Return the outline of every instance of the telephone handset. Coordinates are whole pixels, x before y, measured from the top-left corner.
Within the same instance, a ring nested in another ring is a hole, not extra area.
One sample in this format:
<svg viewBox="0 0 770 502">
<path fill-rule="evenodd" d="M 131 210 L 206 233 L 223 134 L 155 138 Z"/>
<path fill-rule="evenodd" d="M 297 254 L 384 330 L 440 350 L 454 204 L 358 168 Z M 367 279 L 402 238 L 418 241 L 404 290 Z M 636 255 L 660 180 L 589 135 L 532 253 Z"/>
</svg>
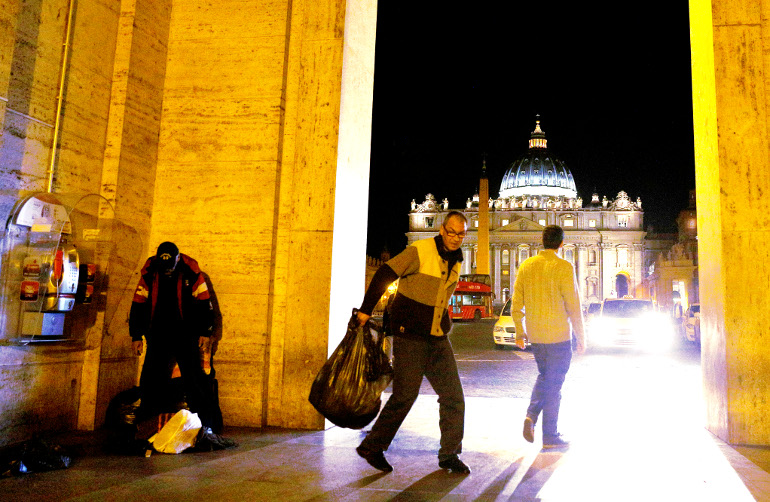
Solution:
<svg viewBox="0 0 770 502">
<path fill-rule="evenodd" d="M 63 312 L 72 310 L 75 304 L 75 295 L 78 286 L 79 270 L 79 255 L 75 247 L 62 242 L 51 252 L 47 249 L 33 249 L 24 261 L 24 275 L 27 283 L 31 283 L 34 289 L 34 279 L 37 279 L 39 291 L 35 292 L 31 295 L 27 291 L 27 297 L 21 299 L 33 302 L 33 305 L 29 305 L 27 310 L 33 310 Z"/>
</svg>

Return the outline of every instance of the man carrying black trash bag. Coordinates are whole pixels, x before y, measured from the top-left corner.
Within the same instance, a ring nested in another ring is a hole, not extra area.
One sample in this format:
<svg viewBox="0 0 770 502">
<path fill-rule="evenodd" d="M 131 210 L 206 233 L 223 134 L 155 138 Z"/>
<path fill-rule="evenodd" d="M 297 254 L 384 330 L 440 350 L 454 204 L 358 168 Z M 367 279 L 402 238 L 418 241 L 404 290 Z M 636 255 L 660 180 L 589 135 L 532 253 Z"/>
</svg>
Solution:
<svg viewBox="0 0 770 502">
<path fill-rule="evenodd" d="M 438 396 L 439 407 L 440 447 L 438 454 L 439 467 L 461 474 L 470 474 L 470 468 L 459 459 L 464 430 L 464 396 L 452 347 L 447 336 L 452 326 L 447 307 L 458 282 L 462 255 L 460 248 L 467 231 L 467 220 L 461 212 L 453 211 L 448 213 L 436 237 L 417 241 L 380 267 L 373 277 L 357 316 L 362 327 L 369 318 L 377 302 L 390 284 L 399 278 L 399 286 L 389 312 L 389 333 L 393 334 L 393 392 L 368 435 L 356 450 L 370 465 L 386 473 L 393 470 L 383 455 L 419 394 L 422 379 L 425 375 Z"/>
</svg>

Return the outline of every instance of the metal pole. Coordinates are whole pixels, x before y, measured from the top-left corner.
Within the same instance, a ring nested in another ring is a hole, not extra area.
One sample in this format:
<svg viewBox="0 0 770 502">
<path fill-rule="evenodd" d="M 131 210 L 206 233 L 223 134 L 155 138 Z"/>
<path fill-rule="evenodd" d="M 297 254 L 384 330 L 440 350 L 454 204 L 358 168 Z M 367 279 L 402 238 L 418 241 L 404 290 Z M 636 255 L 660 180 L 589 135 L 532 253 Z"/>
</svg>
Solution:
<svg viewBox="0 0 770 502">
<path fill-rule="evenodd" d="M 46 191 L 51 194 L 53 190 L 53 181 L 57 157 L 57 146 L 59 135 L 61 119 L 61 112 L 63 101 L 63 95 L 66 78 L 66 73 L 70 41 L 71 27 L 75 0 L 70 0 L 69 4 L 67 22 L 65 32 L 65 36 L 63 54 L 61 67 L 59 88 L 57 100 L 57 106 L 53 137 L 51 149 L 50 163 L 48 171 Z"/>
</svg>

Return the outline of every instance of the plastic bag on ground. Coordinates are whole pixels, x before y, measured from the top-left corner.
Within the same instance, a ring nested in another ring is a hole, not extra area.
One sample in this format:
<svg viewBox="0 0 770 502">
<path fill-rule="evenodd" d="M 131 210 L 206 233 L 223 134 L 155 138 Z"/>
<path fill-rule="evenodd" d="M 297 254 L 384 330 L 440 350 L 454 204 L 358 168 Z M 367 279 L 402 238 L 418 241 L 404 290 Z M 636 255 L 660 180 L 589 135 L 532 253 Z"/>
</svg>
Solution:
<svg viewBox="0 0 770 502">
<path fill-rule="evenodd" d="M 381 395 L 392 379 L 392 368 L 383 348 L 384 337 L 379 328 L 370 323 L 360 327 L 354 310 L 344 338 L 318 373 L 312 385 L 309 400 L 314 407 L 326 418 L 337 426 L 359 430 L 369 424 L 378 415 L 381 404 Z"/>
<path fill-rule="evenodd" d="M 9 454 L 3 455 L 4 459 L 0 463 L 0 476 L 4 477 L 68 468 L 71 464 L 71 458 L 60 445 L 49 443 L 41 439 L 36 438 L 28 441 L 13 449 Z"/>
<path fill-rule="evenodd" d="M 200 419 L 196 413 L 192 413 L 188 410 L 184 409 L 178 412 L 164 425 L 160 431 L 148 440 L 157 452 L 177 454 L 194 445 L 199 432 L 202 426 Z"/>
</svg>

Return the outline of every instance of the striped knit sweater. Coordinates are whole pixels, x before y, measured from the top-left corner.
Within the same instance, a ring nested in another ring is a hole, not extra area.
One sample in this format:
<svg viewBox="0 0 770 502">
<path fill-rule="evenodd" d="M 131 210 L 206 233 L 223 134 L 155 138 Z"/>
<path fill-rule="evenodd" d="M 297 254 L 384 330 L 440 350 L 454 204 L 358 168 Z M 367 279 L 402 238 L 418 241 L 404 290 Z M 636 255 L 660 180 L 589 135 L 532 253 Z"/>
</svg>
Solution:
<svg viewBox="0 0 770 502">
<path fill-rule="evenodd" d="M 445 249 L 441 237 L 416 241 L 402 252 L 381 266 L 375 274 L 365 295 L 360 311 L 370 316 L 380 298 L 390 284 L 399 279 L 398 289 L 392 302 L 389 313 L 391 333 L 400 336 L 444 336 L 451 330 L 451 320 L 446 309 L 458 282 L 462 255 L 461 250 L 450 252 Z"/>
</svg>

